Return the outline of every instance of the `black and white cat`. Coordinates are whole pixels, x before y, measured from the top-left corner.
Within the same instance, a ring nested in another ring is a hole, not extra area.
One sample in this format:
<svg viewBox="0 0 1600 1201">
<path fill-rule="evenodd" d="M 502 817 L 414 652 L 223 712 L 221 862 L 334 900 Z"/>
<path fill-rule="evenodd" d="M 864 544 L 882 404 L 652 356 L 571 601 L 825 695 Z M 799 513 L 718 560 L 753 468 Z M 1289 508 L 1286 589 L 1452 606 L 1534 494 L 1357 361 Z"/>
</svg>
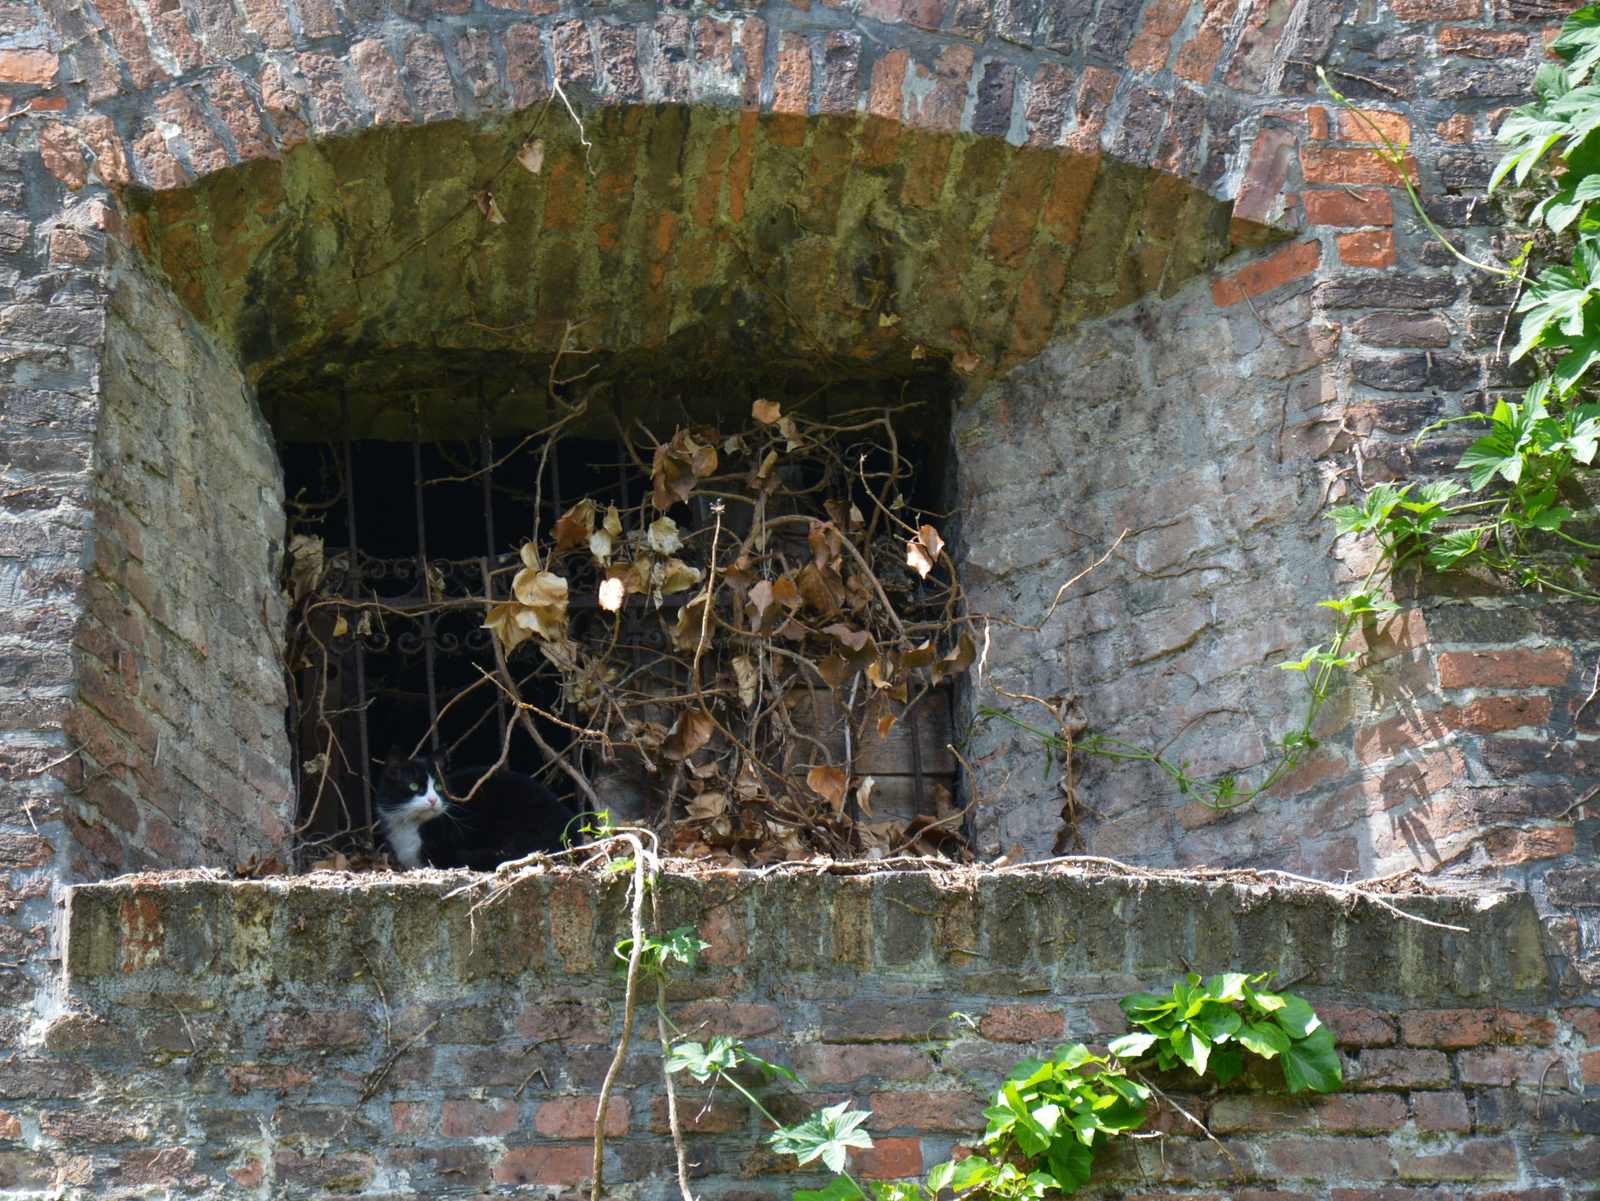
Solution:
<svg viewBox="0 0 1600 1201">
<path fill-rule="evenodd" d="M 462 801 L 489 769 L 484 767 L 445 771 L 441 762 L 424 759 L 403 760 L 398 752 L 391 752 L 383 779 L 374 796 L 380 826 L 397 862 L 405 868 L 466 868 L 485 872 L 531 853 L 560 851 L 572 835 L 573 812 L 547 788 L 529 777 L 501 769 L 482 782 L 470 801 Z"/>
</svg>

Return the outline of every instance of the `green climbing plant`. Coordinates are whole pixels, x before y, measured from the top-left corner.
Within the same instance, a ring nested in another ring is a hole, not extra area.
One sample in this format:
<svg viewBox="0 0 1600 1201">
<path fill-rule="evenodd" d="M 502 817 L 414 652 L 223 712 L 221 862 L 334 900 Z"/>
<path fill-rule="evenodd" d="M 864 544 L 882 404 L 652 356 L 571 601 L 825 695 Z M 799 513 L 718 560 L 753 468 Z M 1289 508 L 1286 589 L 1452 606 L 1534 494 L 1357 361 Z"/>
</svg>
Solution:
<svg viewBox="0 0 1600 1201">
<path fill-rule="evenodd" d="M 1392 167 L 1423 226 L 1453 257 L 1478 271 L 1516 281 L 1519 332 L 1506 360 L 1531 362 L 1541 374 L 1517 401 L 1498 397 L 1490 410 L 1447 417 L 1418 433 L 1416 443 L 1457 422 L 1484 427 L 1455 464 L 1466 482 L 1448 479 L 1401 486 L 1377 484 L 1360 500 L 1327 511 L 1339 533 L 1370 537 L 1378 551 L 1370 568 L 1344 595 L 1319 602 L 1333 617 L 1332 635 L 1280 669 L 1304 673 L 1311 697 L 1302 722 L 1275 741 L 1276 756 L 1252 787 L 1236 773 L 1197 777 L 1187 763 L 1111 735 L 1051 733 L 993 706 L 979 706 L 977 717 L 1002 719 L 1039 737 L 1048 751 L 1148 762 L 1164 773 L 1180 792 L 1219 810 L 1248 804 L 1299 767 L 1319 743 L 1313 733 L 1320 713 L 1358 657 L 1347 650 L 1352 636 L 1364 623 L 1398 611 L 1390 586 L 1402 570 L 1483 568 L 1528 590 L 1600 601 L 1600 582 L 1590 556 L 1600 555 L 1600 543 L 1578 536 L 1596 508 L 1581 486 L 1600 453 L 1600 404 L 1590 399 L 1589 382 L 1600 362 L 1600 81 L 1600 4 L 1570 14 L 1549 50 L 1561 60 L 1542 65 L 1535 78 L 1536 101 L 1509 114 L 1496 135 L 1507 148 L 1489 183 L 1491 195 L 1510 180 L 1528 209 L 1523 246 L 1503 264 L 1475 260 L 1458 248 L 1433 221 L 1412 177 L 1406 149 L 1332 85 L 1320 67 L 1317 73 L 1331 97 L 1371 129 L 1377 144 L 1373 153 Z"/>
<path fill-rule="evenodd" d="M 795 1190 L 793 1201 L 936 1201 L 945 1189 L 965 1198 L 1030 1201 L 1073 1193 L 1088 1181 L 1098 1152 L 1111 1140 L 1145 1124 L 1152 1099 L 1166 1096 L 1144 1073 L 1151 1071 L 1227 1083 L 1245 1070 L 1248 1056 L 1281 1060 L 1288 1091 L 1332 1092 L 1343 1080 L 1332 1034 L 1302 997 L 1261 989 L 1268 976 L 1228 973 L 1207 978 L 1190 973 L 1165 994 L 1135 993 L 1120 1002 L 1133 1030 L 1111 1042 L 1104 1056 L 1077 1042 L 1060 1047 L 1049 1059 L 1025 1058 L 989 1097 L 981 1151 L 936 1166 L 923 1181 L 858 1181 L 848 1169 L 850 1150 L 872 1148 L 874 1142 L 864 1126 L 871 1114 L 842 1102 L 786 1125 L 738 1077 L 741 1069 L 755 1069 L 764 1085 L 780 1076 L 803 1085 L 797 1073 L 752 1053 L 737 1039 L 720 1035 L 702 1043 L 689 1040 L 668 1018 L 663 1001 L 657 1001 L 660 1019 L 677 1034 L 662 1038 L 665 1074 L 731 1086 L 775 1127 L 767 1140 L 776 1152 L 794 1155 L 797 1168 L 819 1163 L 834 1176 L 823 1188 Z M 706 944 L 685 926 L 663 937 L 645 937 L 638 969 L 661 980 L 673 961 L 690 967 Z M 626 965 L 633 948 L 630 939 L 617 945 L 617 959 Z"/>
</svg>

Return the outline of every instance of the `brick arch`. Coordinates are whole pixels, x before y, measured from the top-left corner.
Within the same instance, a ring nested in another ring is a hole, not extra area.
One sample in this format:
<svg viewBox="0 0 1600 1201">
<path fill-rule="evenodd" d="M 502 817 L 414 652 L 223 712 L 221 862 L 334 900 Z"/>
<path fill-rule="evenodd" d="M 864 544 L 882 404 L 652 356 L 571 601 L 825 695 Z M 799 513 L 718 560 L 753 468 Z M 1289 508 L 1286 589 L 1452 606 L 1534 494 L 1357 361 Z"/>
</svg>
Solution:
<svg viewBox="0 0 1600 1201">
<path fill-rule="evenodd" d="M 190 187 L 128 198 L 140 245 L 195 314 L 235 350 L 250 379 L 273 374 L 312 386 L 328 371 L 378 382 L 387 362 L 414 369 L 399 348 L 550 355 L 572 322 L 584 322 L 579 340 L 643 366 L 698 365 L 905 369 L 929 354 L 950 358 L 966 376 L 980 377 L 1033 357 L 1054 334 L 1156 291 L 1167 295 L 1217 262 L 1228 249 L 1229 206 L 1166 174 L 1109 158 L 854 115 L 767 115 L 701 106 L 598 107 L 581 130 L 562 113 L 530 109 L 495 123 L 444 122 L 321 141 L 211 175 Z M 517 157 L 521 147 L 538 160 L 532 172 Z"/>
<path fill-rule="evenodd" d="M 1273 7 L 1087 0 L 867 0 L 858 6 L 734 4 L 701 13 L 663 4 L 614 14 L 531 0 L 208 0 L 148 13 L 125 0 L 99 0 L 97 20 L 57 21 L 81 95 L 37 127 L 44 164 L 73 190 L 96 176 L 148 217 L 146 245 L 205 319 L 237 324 L 246 361 L 261 362 L 286 349 L 258 350 L 244 328 L 281 327 L 226 292 L 261 261 L 267 224 L 312 220 L 292 210 L 296 172 L 319 157 L 382 156 L 396 127 L 465 129 L 478 165 L 496 154 L 474 131 L 509 130 L 548 100 L 555 83 L 612 142 L 645 125 L 671 143 L 690 146 L 653 107 L 671 105 L 696 132 L 725 126 L 729 149 L 707 144 L 686 168 L 699 186 L 720 170 L 728 177 L 713 217 L 720 247 L 689 247 L 690 262 L 645 268 L 693 293 L 724 272 L 729 226 L 740 226 L 737 171 L 754 163 L 812 174 L 792 189 L 812 212 L 797 218 L 793 254 L 762 266 L 783 276 L 782 301 L 797 312 L 854 310 L 866 328 L 821 339 L 831 351 L 871 360 L 907 329 L 872 324 L 896 316 L 863 289 L 869 246 L 817 245 L 817 207 L 830 218 L 829 187 L 848 196 L 864 176 L 884 172 L 901 194 L 886 199 L 898 229 L 915 229 L 927 210 L 955 207 L 929 255 L 948 274 L 976 265 L 960 289 L 925 269 L 918 283 L 963 293 L 958 303 L 935 304 L 910 342 L 1003 370 L 1037 351 L 1052 332 L 1203 271 L 1226 250 L 1227 213 L 1202 201 L 1244 199 L 1233 233 L 1253 239 L 1285 209 L 1272 149 L 1247 169 L 1248 141 L 1270 92 L 1300 88 L 1299 64 L 1324 52 L 1340 19 L 1336 9 L 1288 20 Z M 690 229 L 709 212 L 702 187 L 694 196 L 650 196 L 649 220 Z M 256 191 L 248 205 L 288 203 L 276 216 L 228 214 L 230 188 Z M 1098 189 L 1129 218 L 1123 228 L 1094 227 L 1096 197 L 1071 192 Z M 55 74 L 43 52 L 9 66 L 44 82 Z M 621 344 L 655 346 L 661 338 L 647 318 Z M 328 315 L 364 337 L 367 323 L 333 305 Z M 184 229 L 187 188 L 207 217 Z M 614 212 L 584 213 L 595 231 L 616 225 Z M 1034 200 L 1048 235 L 1028 241 Z M 607 266 L 603 250 L 566 275 Z M 194 273 L 215 272 L 202 297 Z"/>
</svg>

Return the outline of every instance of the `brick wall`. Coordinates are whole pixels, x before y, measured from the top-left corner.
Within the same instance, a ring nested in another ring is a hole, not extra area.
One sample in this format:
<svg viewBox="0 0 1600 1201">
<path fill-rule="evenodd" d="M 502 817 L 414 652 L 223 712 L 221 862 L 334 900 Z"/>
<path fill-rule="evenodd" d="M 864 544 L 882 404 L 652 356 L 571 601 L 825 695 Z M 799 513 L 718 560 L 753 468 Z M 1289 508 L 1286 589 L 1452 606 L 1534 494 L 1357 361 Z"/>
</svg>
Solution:
<svg viewBox="0 0 1600 1201">
<path fill-rule="evenodd" d="M 1117 999 L 1138 987 L 1166 986 L 1181 970 L 1276 969 L 1321 1011 L 1342 1042 L 1347 1088 L 1324 1097 L 1284 1096 L 1281 1075 L 1267 1068 L 1207 1096 L 1180 1089 L 1179 1104 L 1210 1123 L 1246 1176 L 1169 1111 L 1151 1123 L 1173 1135 L 1163 1143 L 1123 1143 L 1102 1155 L 1088 1195 L 1418 1201 L 1499 1196 L 1544 1201 L 1586 1198 L 1597 1164 L 1600 1010 L 1554 1004 L 1537 918 L 1527 897 L 1403 899 L 1406 909 L 1471 931 L 1427 929 L 1366 904 L 1258 887 L 1143 881 L 1053 871 L 978 876 L 669 876 L 660 891 L 662 925 L 694 924 L 712 945 L 698 968 L 673 980 L 671 1014 L 687 1030 L 744 1037 L 757 1052 L 801 1070 L 807 1089 L 774 1089 L 785 1118 L 846 1099 L 871 1110 L 875 1149 L 856 1155 L 855 1168 L 872 1180 L 918 1175 L 982 1128 L 982 1096 L 1015 1061 L 1074 1037 L 1098 1044 L 1123 1028 Z M 10 1141 L 0 1159 L 19 1186 L 68 1180 L 90 1196 L 145 1183 L 193 1197 L 212 1189 L 257 1196 L 503 1194 L 520 1185 L 575 1186 L 588 1171 L 594 1102 L 621 1020 L 621 982 L 607 958 L 624 922 L 621 885 L 557 873 L 526 880 L 473 913 L 485 890 L 453 895 L 464 877 L 373 883 L 117 882 L 77 887 L 70 900 L 69 1008 L 48 1028 L 44 1058 L 0 1071 Z M 735 1094 L 689 1089 L 682 1102 L 698 1197 L 784 1200 L 797 1182 L 764 1147 L 761 1121 Z M 652 1016 L 644 1014 L 608 1118 L 608 1184 L 622 1197 L 676 1196 Z"/>
<path fill-rule="evenodd" d="M 236 862 L 280 843 L 292 811 L 281 643 L 285 609 L 276 583 L 284 528 L 281 473 L 270 433 L 238 371 L 166 289 L 142 272 L 136 255 L 117 253 L 113 247 L 91 497 L 92 531 L 84 610 L 74 639 L 81 702 L 65 727 L 82 753 L 61 769 L 70 795 L 63 812 L 68 828 L 85 852 L 71 863 L 74 875 L 86 877 L 197 862 Z"/>
</svg>

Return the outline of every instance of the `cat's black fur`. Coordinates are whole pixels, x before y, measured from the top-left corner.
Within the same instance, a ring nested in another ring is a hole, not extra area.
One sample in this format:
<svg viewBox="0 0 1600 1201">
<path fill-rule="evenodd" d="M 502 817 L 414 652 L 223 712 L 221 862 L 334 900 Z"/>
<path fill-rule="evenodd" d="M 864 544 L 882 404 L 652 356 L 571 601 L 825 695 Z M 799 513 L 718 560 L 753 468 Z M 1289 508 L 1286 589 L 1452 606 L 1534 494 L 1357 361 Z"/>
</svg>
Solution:
<svg viewBox="0 0 1600 1201">
<path fill-rule="evenodd" d="M 391 752 L 385 774 L 374 796 L 380 827 L 395 859 L 403 867 L 463 868 L 486 871 L 534 852 L 561 851 L 572 834 L 573 812 L 547 788 L 529 777 L 503 769 L 486 779 L 469 801 L 461 802 L 489 769 L 485 767 L 445 770 L 441 762 L 427 759 L 404 760 L 397 752 Z"/>
</svg>

